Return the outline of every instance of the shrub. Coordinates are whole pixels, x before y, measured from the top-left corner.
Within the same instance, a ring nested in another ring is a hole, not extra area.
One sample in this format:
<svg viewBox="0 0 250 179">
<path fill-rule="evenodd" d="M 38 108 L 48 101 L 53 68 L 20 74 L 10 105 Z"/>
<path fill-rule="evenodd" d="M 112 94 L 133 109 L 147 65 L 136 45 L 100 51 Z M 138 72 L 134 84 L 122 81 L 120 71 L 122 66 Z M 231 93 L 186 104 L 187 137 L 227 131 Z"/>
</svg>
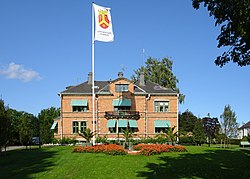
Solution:
<svg viewBox="0 0 250 179">
<path fill-rule="evenodd" d="M 184 152 L 188 150 L 182 146 L 175 146 L 163 144 L 164 145 L 156 144 L 139 144 L 135 146 L 134 145 L 134 149 L 139 151 L 141 155 L 146 155 L 146 156 L 159 154 L 163 152 Z"/>
<path fill-rule="evenodd" d="M 194 145 L 194 142 L 193 137 L 183 136 L 181 137 L 180 138 L 179 143 L 185 145 Z"/>
<path fill-rule="evenodd" d="M 242 141 L 248 141 L 248 139 L 245 135 L 241 140 Z"/>
<path fill-rule="evenodd" d="M 103 145 L 89 146 L 84 147 L 80 146 L 78 146 L 73 148 L 73 152 L 82 153 L 104 153 L 110 155 L 125 155 L 126 153 L 127 152 L 123 149 L 124 148 L 120 146 L 115 144 L 111 144 L 107 145 Z"/>
<path fill-rule="evenodd" d="M 107 138 L 106 136 L 102 137 L 97 137 L 96 139 L 96 143 L 108 144 L 106 143 L 108 143 Z"/>
<path fill-rule="evenodd" d="M 231 145 L 240 145 L 240 141 L 242 140 L 239 139 L 230 139 L 229 142 Z"/>
</svg>

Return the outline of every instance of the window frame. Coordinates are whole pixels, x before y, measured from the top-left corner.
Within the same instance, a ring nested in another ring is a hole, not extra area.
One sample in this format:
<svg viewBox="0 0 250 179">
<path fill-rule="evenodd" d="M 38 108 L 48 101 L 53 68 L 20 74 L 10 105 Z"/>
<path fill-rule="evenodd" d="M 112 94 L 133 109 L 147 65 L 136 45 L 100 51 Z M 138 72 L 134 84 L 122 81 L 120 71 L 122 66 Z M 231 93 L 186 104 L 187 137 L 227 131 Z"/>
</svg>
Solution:
<svg viewBox="0 0 250 179">
<path fill-rule="evenodd" d="M 126 130 L 127 128 L 132 131 L 132 133 L 138 132 L 139 131 L 139 127 L 130 127 L 129 122 L 127 122 L 127 127 L 119 127 L 118 125 L 118 132 L 117 129 L 117 121 L 115 124 L 115 127 L 109 127 L 108 130 L 110 134 L 119 134 L 117 133 L 122 134 L 123 133 L 122 130 Z"/>
<path fill-rule="evenodd" d="M 128 92 L 128 88 L 129 84 L 115 84 L 115 91 L 118 92 Z"/>
<path fill-rule="evenodd" d="M 72 112 L 87 112 L 88 108 L 88 106 L 72 106 Z"/>
<path fill-rule="evenodd" d="M 78 134 L 79 132 L 84 130 L 85 129 L 86 131 L 87 127 L 87 121 L 85 120 L 79 120 L 81 121 L 77 120 L 73 120 L 75 121 L 72 121 L 72 133 L 74 134 Z M 73 124 L 78 124 L 76 125 Z"/>
<path fill-rule="evenodd" d="M 169 127 L 154 127 L 154 133 L 157 134 L 163 133 L 167 131 Z"/>
<path fill-rule="evenodd" d="M 166 113 L 170 111 L 170 104 L 169 100 L 157 100 L 155 101 L 154 102 L 154 112 Z"/>
</svg>

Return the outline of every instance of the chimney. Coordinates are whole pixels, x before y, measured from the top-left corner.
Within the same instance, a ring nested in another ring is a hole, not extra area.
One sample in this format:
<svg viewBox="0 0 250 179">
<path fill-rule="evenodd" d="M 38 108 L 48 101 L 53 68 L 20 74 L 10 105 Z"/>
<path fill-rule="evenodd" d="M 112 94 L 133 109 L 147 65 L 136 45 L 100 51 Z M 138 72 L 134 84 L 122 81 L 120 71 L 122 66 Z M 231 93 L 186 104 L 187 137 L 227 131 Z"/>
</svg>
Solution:
<svg viewBox="0 0 250 179">
<path fill-rule="evenodd" d="M 144 72 L 140 72 L 139 81 L 139 86 L 145 86 Z"/>
<path fill-rule="evenodd" d="M 92 72 L 89 72 L 88 75 L 88 84 L 92 84 Z"/>
<path fill-rule="evenodd" d="M 118 76 L 119 78 L 123 78 L 123 72 L 118 72 Z"/>
</svg>

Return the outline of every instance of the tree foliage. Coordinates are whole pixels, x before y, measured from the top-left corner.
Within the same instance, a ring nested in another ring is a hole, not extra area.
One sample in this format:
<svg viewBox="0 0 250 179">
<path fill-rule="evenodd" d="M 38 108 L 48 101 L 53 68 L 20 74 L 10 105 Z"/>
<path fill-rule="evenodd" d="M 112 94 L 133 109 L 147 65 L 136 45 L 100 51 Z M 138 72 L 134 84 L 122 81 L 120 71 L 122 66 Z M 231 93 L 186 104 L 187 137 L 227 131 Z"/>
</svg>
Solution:
<svg viewBox="0 0 250 179">
<path fill-rule="evenodd" d="M 2 148 L 7 146 L 10 140 L 10 132 L 11 134 L 10 126 L 11 126 L 8 114 L 7 115 L 7 110 L 5 106 L 4 105 L 4 101 L 2 100 L 0 100 L 0 153 L 2 150 Z"/>
<path fill-rule="evenodd" d="M 50 108 L 41 110 L 42 111 L 38 114 L 38 118 L 40 123 L 40 139 L 42 143 L 48 143 L 52 142 L 53 135 L 53 131 L 50 129 L 54 121 L 54 119 L 60 115 L 60 110 L 59 108 L 51 107 Z"/>
<path fill-rule="evenodd" d="M 222 132 L 225 136 L 227 138 L 223 140 L 225 140 L 230 138 L 235 137 L 237 136 L 238 128 L 239 126 L 237 122 L 237 118 L 235 112 L 232 110 L 230 105 L 226 105 L 224 108 L 224 112 L 220 115 L 221 122 L 221 126 Z"/>
<path fill-rule="evenodd" d="M 172 145 L 174 145 L 177 139 L 178 135 L 178 131 L 175 131 L 176 126 L 172 127 L 169 127 L 166 131 L 166 135 L 168 139 L 169 139 Z"/>
<path fill-rule="evenodd" d="M 130 141 L 128 140 L 133 137 L 133 133 L 131 129 L 127 128 L 125 129 L 126 130 L 122 129 L 122 134 L 125 139 L 125 143 L 126 142 Z"/>
<path fill-rule="evenodd" d="M 216 133 L 220 132 L 219 131 L 220 125 L 218 119 L 219 118 L 214 118 L 206 117 L 202 119 L 203 126 L 207 137 L 208 137 L 208 144 L 210 147 L 211 139 L 215 138 Z"/>
<path fill-rule="evenodd" d="M 13 145 L 19 145 L 21 144 L 20 139 L 20 129 L 22 120 L 21 116 L 25 113 L 23 112 L 21 112 L 14 109 L 9 108 L 8 110 L 8 114 L 11 122 L 11 132 L 10 137 L 11 139 L 10 144 Z"/>
<path fill-rule="evenodd" d="M 20 142 L 27 147 L 32 145 L 32 138 L 34 135 L 36 129 L 35 128 L 35 124 L 37 123 L 37 119 L 34 115 L 23 112 L 23 115 L 21 117 L 20 131 L 19 136 L 20 134 Z"/>
<path fill-rule="evenodd" d="M 184 133 L 193 132 L 193 131 L 195 127 L 196 122 L 198 119 L 193 113 L 187 110 L 181 114 L 179 114 L 179 129 L 181 133 Z"/>
<path fill-rule="evenodd" d="M 138 69 L 133 71 L 136 73 L 133 75 L 132 76 L 132 80 L 135 81 L 137 80 L 141 72 L 143 72 L 146 81 L 150 81 L 158 84 L 164 87 L 166 87 L 172 89 L 178 93 L 180 93 L 180 91 L 178 87 L 177 86 L 178 82 L 179 82 L 175 75 L 174 75 L 172 71 L 173 63 L 169 58 L 164 58 L 161 60 L 160 60 L 153 58 L 150 57 L 145 63 L 145 66 L 142 66 Z M 182 94 L 181 93 L 179 99 L 180 103 L 183 103 L 184 101 L 185 96 Z"/>
<path fill-rule="evenodd" d="M 193 131 L 193 136 L 194 142 L 198 145 L 200 145 L 204 143 L 206 138 L 204 130 L 202 123 L 202 120 L 199 119 L 195 121 L 195 125 Z"/>
<path fill-rule="evenodd" d="M 240 66 L 250 65 L 250 0 L 192 0 L 193 6 L 195 9 L 199 9 L 200 5 L 203 4 L 208 9 L 210 16 L 213 16 L 215 20 L 215 26 L 221 26 L 221 34 L 217 37 L 218 43 L 218 48 L 225 47 L 229 47 L 229 51 L 226 51 L 215 60 L 215 64 L 221 67 L 230 61 L 232 61 Z"/>
<path fill-rule="evenodd" d="M 90 128 L 87 128 L 86 130 L 79 132 L 79 135 L 83 137 L 87 142 L 88 143 L 90 143 L 90 140 L 94 137 L 95 133 L 96 132 L 92 132 Z"/>
</svg>

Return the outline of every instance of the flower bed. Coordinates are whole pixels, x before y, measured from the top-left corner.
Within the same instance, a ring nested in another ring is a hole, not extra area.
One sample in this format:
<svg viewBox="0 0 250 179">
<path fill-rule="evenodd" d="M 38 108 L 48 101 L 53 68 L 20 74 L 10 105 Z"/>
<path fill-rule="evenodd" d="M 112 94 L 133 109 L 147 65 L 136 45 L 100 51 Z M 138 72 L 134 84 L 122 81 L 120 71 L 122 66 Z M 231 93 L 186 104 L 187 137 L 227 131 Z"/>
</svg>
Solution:
<svg viewBox="0 0 250 179">
<path fill-rule="evenodd" d="M 163 152 L 184 152 L 188 151 L 182 146 L 175 146 L 160 144 L 139 144 L 135 146 L 134 145 L 134 149 L 140 151 L 138 152 L 142 155 L 146 155 L 146 156 L 159 154 Z"/>
<path fill-rule="evenodd" d="M 110 155 L 125 155 L 126 153 L 126 151 L 122 148 L 124 147 L 114 144 L 110 144 L 108 145 L 104 145 L 88 146 L 85 147 L 79 146 L 73 148 L 73 152 L 82 153 L 104 153 Z"/>
</svg>

